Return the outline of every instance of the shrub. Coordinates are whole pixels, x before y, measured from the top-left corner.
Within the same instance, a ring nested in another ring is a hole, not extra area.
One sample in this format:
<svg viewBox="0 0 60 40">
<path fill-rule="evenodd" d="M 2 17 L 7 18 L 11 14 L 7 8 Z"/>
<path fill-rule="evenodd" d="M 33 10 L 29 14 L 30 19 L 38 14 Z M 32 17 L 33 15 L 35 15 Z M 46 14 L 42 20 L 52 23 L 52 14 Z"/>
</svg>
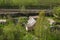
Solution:
<svg viewBox="0 0 60 40">
<path fill-rule="evenodd" d="M 3 36 L 0 36 L 4 39 L 2 40 L 23 40 L 23 38 L 26 34 L 26 30 L 25 29 L 21 24 L 23 21 L 24 23 L 26 19 L 24 18 L 19 18 L 17 25 L 14 25 L 13 21 L 11 20 L 13 19 L 8 19 L 8 24 L 4 26 L 3 30 L 3 34 L 0 34 Z"/>
<path fill-rule="evenodd" d="M 45 36 L 46 32 L 45 32 L 49 27 L 49 23 L 46 18 L 45 16 L 45 12 L 42 10 L 39 14 L 39 19 L 38 17 L 37 22 L 34 29 L 35 29 L 34 32 L 35 30 L 35 34 L 39 39 L 40 40 L 45 40 L 46 38 L 45 39 L 46 35 Z"/>
<path fill-rule="evenodd" d="M 37 40 L 39 39 L 35 36 L 29 33 L 28 33 L 24 36 L 23 40 Z"/>
<path fill-rule="evenodd" d="M 60 7 L 54 7 L 53 9 L 53 13 L 55 17 L 60 17 Z"/>
</svg>

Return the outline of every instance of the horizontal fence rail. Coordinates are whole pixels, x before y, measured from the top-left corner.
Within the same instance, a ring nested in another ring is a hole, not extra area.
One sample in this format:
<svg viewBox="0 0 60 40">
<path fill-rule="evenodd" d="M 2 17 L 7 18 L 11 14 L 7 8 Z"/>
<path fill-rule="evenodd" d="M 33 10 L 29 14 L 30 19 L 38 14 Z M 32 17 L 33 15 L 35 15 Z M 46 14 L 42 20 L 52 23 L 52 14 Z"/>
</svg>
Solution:
<svg viewBox="0 0 60 40">
<path fill-rule="evenodd" d="M 30 13 L 38 13 L 42 10 L 38 9 L 0 9 L 0 14 L 12 14 L 21 13 L 25 14 Z M 50 10 L 44 9 L 44 11 L 48 13 L 52 11 Z"/>
</svg>

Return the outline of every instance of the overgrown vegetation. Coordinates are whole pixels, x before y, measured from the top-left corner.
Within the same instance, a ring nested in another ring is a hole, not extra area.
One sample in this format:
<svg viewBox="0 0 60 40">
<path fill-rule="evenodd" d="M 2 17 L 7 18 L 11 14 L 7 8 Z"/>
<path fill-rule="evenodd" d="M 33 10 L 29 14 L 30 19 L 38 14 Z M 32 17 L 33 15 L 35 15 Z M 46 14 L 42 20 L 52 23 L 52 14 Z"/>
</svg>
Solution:
<svg viewBox="0 0 60 40">
<path fill-rule="evenodd" d="M 0 8 L 12 8 L 10 9 L 15 8 L 22 9 L 22 10 L 26 8 L 30 8 L 30 6 L 33 10 L 34 7 L 38 9 L 41 9 L 39 8 L 43 9 L 47 8 L 46 9 L 48 8 L 49 10 L 51 8 L 52 10 L 51 15 L 52 13 L 53 17 L 48 16 L 50 17 L 46 16 L 45 15 L 45 11 L 43 10 L 39 12 L 39 17 L 36 22 L 36 25 L 34 25 L 33 31 L 28 31 L 30 32 L 26 31 L 25 26 L 27 22 L 28 18 L 26 17 L 23 18 L 23 17 L 18 18 L 18 21 L 17 22 L 13 22 L 14 20 L 8 15 L 10 17 L 8 17 L 6 25 L 0 23 L 0 40 L 60 40 L 60 5 L 59 7 L 60 3 L 60 0 L 49 0 L 51 1 L 47 0 L 21 0 L 23 1 L 19 0 L 0 0 Z M 54 19 L 55 23 L 54 22 L 52 26 L 51 28 L 51 24 L 50 26 L 48 19 L 47 21 L 48 18 Z M 51 31 L 51 29 L 53 26 L 53 29 L 55 30 Z M 2 18 L 1 16 L 0 18 Z M 4 18 L 5 20 L 5 17 Z"/>
<path fill-rule="evenodd" d="M 49 24 L 49 21 L 47 20 L 47 18 L 50 18 L 50 17 L 47 17 L 45 16 L 45 11 L 43 10 L 39 13 L 39 18 L 37 19 L 37 22 L 36 25 L 35 24 L 34 31 L 28 32 L 26 31 L 25 26 L 23 24 L 26 24 L 28 19 L 29 19 L 25 17 L 19 17 L 18 22 L 15 25 L 12 18 L 7 19 L 7 22 L 8 24 L 5 25 L 0 25 L 0 40 L 60 40 L 59 36 L 60 37 L 60 32 L 59 32 L 60 30 L 57 29 L 51 32 L 51 30 L 50 30 L 51 27 L 50 27 L 51 25 Z M 54 20 L 57 18 L 55 16 L 53 17 L 54 18 Z M 54 14 L 54 11 L 53 11 L 53 14 Z M 56 12 L 56 11 L 55 11 Z M 52 18 L 52 17 L 51 17 Z M 59 19 L 58 19 L 59 20 Z"/>
<path fill-rule="evenodd" d="M 32 7 L 39 8 L 48 8 L 52 7 L 53 8 L 55 6 L 59 6 L 60 4 L 60 0 L 49 0 L 51 1 L 47 0 L 21 0 L 23 1 L 19 0 L 0 0 L 0 8 L 20 8 L 24 6 L 26 8 L 30 8 L 30 7 L 34 8 Z"/>
<path fill-rule="evenodd" d="M 51 25 L 49 23 L 47 19 L 50 18 L 50 17 L 47 17 L 45 16 L 45 12 L 43 11 L 40 12 L 40 14 L 39 14 L 39 18 L 37 19 L 37 21 L 34 31 L 35 32 L 35 36 L 37 36 L 38 37 L 38 40 L 60 40 L 59 36 L 60 37 L 60 32 L 59 31 L 60 31 L 59 28 L 60 28 L 60 26 L 58 26 L 58 25 L 60 25 L 59 23 L 60 23 L 60 22 L 57 21 L 60 21 L 60 19 L 59 19 L 60 17 L 59 17 L 59 10 L 58 10 L 60 7 L 56 9 L 54 8 L 53 10 L 55 9 L 55 10 L 57 10 L 57 11 L 55 11 L 53 12 L 53 16 L 54 14 L 58 14 L 58 15 L 57 15 L 58 17 L 56 18 L 55 16 L 54 17 L 51 17 L 51 19 L 54 19 L 56 23 L 54 23 L 52 27 L 55 27 L 53 28 L 54 31 L 51 32 Z M 57 22 L 58 22 L 58 23 Z M 57 24 L 56 23 L 57 23 Z M 56 25 L 57 25 L 57 26 Z M 55 29 L 54 29 L 55 28 Z"/>
</svg>

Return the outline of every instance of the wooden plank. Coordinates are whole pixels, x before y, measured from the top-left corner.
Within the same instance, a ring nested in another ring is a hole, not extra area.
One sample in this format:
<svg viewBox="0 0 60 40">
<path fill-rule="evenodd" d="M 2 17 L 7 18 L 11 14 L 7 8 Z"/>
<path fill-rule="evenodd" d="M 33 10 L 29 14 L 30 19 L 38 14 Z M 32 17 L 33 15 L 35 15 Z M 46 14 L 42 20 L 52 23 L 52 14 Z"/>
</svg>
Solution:
<svg viewBox="0 0 60 40">
<path fill-rule="evenodd" d="M 38 13 L 42 10 L 38 9 L 27 9 L 23 10 L 19 9 L 0 9 L 0 14 L 12 14 L 21 13 L 25 14 L 30 13 Z M 49 12 L 51 10 L 48 10 L 44 9 L 45 12 Z"/>
</svg>

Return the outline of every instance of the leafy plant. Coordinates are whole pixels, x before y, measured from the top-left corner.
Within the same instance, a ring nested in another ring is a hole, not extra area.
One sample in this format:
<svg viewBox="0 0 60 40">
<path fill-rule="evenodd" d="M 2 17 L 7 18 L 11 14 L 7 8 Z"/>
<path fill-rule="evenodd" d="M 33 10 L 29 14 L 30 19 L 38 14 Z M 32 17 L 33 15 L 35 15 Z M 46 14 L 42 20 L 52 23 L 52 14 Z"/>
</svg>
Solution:
<svg viewBox="0 0 60 40">
<path fill-rule="evenodd" d="M 46 35 L 45 31 L 49 28 L 49 23 L 46 18 L 45 16 L 45 12 L 43 11 L 42 10 L 39 14 L 39 19 L 38 17 L 37 22 L 35 26 L 35 34 L 39 39 L 40 40 L 46 40 L 46 38 L 44 37 L 46 37 L 45 33 Z"/>
</svg>

